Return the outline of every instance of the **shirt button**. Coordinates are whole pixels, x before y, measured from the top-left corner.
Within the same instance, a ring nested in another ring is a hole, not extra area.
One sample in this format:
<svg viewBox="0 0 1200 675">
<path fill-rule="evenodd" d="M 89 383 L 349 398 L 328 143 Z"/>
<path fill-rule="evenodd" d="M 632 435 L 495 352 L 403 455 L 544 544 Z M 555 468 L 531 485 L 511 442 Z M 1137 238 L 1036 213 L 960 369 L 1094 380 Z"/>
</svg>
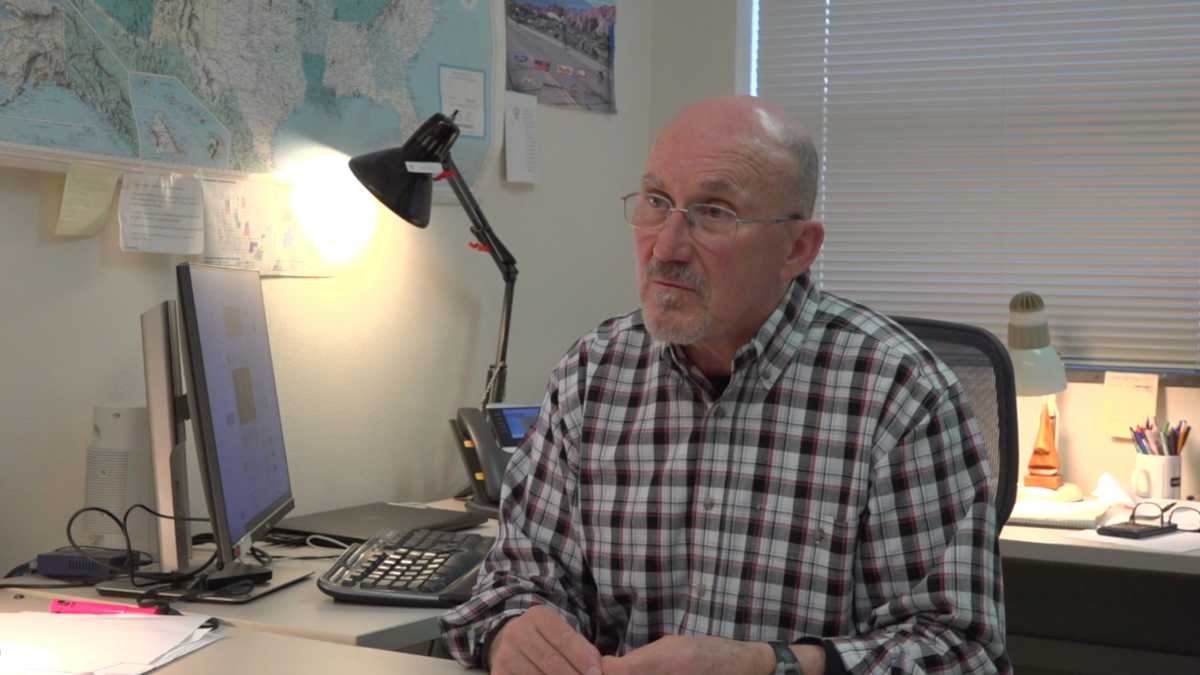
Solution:
<svg viewBox="0 0 1200 675">
<path fill-rule="evenodd" d="M 771 381 L 774 377 L 774 373 L 772 369 L 767 369 L 762 372 L 761 376 L 760 376 L 762 380 L 767 381 Z"/>
<path fill-rule="evenodd" d="M 701 598 L 705 597 L 707 592 L 707 588 L 704 584 L 700 584 L 697 588 L 697 595 Z"/>
<path fill-rule="evenodd" d="M 726 414 L 723 406 L 719 406 L 714 409 L 713 414 L 717 419 L 721 419 L 725 418 Z"/>
<path fill-rule="evenodd" d="M 711 497 L 706 497 L 703 502 L 703 507 L 704 505 L 705 510 L 711 510 L 715 504 L 715 500 Z"/>
<path fill-rule="evenodd" d="M 820 542 L 824 540 L 825 534 L 824 530 L 822 528 L 818 528 L 815 533 L 814 537 L 816 542 Z"/>
</svg>

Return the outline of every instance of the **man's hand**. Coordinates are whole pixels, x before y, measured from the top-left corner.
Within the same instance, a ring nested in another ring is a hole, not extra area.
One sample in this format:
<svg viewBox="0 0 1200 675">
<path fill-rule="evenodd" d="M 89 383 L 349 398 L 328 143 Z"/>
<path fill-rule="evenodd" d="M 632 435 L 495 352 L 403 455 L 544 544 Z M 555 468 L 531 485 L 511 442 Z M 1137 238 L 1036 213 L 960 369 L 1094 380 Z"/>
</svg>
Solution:
<svg viewBox="0 0 1200 675">
<path fill-rule="evenodd" d="M 524 614 L 507 622 L 492 640 L 489 650 L 490 675 L 601 675 L 601 663 L 599 651 L 554 610 L 536 605 Z"/>
<path fill-rule="evenodd" d="M 774 650 L 767 643 L 735 641 L 723 638 L 699 636 L 666 636 L 652 643 L 637 649 L 622 657 L 607 656 L 602 658 L 603 675 L 671 675 L 682 673 L 693 675 L 727 675 L 732 674 L 767 675 L 773 672 L 776 662 Z M 824 649 L 813 645 L 800 645 L 793 648 L 799 656 L 805 675 L 824 675 Z"/>
</svg>

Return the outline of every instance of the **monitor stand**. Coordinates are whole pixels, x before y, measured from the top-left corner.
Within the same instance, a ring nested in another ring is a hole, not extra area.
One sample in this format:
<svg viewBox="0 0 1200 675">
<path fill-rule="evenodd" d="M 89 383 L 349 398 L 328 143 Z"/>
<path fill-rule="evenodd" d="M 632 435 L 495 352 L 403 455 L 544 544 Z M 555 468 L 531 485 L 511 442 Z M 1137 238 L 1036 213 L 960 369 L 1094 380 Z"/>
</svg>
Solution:
<svg viewBox="0 0 1200 675">
<path fill-rule="evenodd" d="M 313 571 L 300 568 L 248 566 L 260 572 L 267 572 L 271 574 L 270 579 L 261 583 L 255 583 L 247 593 L 231 594 L 221 591 L 234 583 L 219 572 L 207 589 L 146 585 L 133 586 L 127 577 L 97 583 L 95 587 L 100 595 L 118 597 L 138 597 L 153 589 L 158 589 L 157 596 L 169 600 L 180 600 L 234 604 L 246 603 L 310 577 Z"/>
</svg>

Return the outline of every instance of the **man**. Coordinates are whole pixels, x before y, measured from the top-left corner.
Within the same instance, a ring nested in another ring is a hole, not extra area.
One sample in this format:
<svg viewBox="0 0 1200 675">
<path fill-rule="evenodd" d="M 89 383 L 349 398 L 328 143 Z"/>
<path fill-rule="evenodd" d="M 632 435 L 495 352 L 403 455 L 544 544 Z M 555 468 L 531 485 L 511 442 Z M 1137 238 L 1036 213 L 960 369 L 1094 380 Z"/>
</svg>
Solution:
<svg viewBox="0 0 1200 675">
<path fill-rule="evenodd" d="M 811 220 L 817 182 L 816 152 L 799 122 L 771 103 L 749 97 L 721 97 L 688 107 L 660 133 L 650 153 L 640 191 L 625 198 L 626 217 L 635 230 L 642 309 L 607 321 L 572 347 L 553 374 L 536 426 L 511 461 L 502 498 L 499 538 L 470 600 L 443 617 L 444 636 L 453 655 L 464 664 L 482 664 L 495 674 L 652 675 L 659 673 L 967 673 L 1008 672 L 995 522 L 980 434 L 958 382 L 936 358 L 885 317 L 817 289 L 807 273 L 823 242 L 823 225 Z"/>
</svg>

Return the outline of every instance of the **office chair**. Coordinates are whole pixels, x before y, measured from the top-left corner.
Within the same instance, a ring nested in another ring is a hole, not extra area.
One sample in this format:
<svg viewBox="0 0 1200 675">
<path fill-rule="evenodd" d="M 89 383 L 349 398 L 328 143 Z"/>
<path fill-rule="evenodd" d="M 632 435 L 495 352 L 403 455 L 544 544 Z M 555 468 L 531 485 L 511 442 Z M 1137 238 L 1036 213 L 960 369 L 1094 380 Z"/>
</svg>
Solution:
<svg viewBox="0 0 1200 675">
<path fill-rule="evenodd" d="M 922 342 L 956 374 L 963 386 L 983 433 L 987 458 L 990 465 L 998 529 L 1006 523 L 1016 499 L 1019 458 L 1015 380 L 1011 361 L 1006 348 L 990 331 L 974 326 L 930 319 L 893 316 L 894 320 Z"/>
</svg>

